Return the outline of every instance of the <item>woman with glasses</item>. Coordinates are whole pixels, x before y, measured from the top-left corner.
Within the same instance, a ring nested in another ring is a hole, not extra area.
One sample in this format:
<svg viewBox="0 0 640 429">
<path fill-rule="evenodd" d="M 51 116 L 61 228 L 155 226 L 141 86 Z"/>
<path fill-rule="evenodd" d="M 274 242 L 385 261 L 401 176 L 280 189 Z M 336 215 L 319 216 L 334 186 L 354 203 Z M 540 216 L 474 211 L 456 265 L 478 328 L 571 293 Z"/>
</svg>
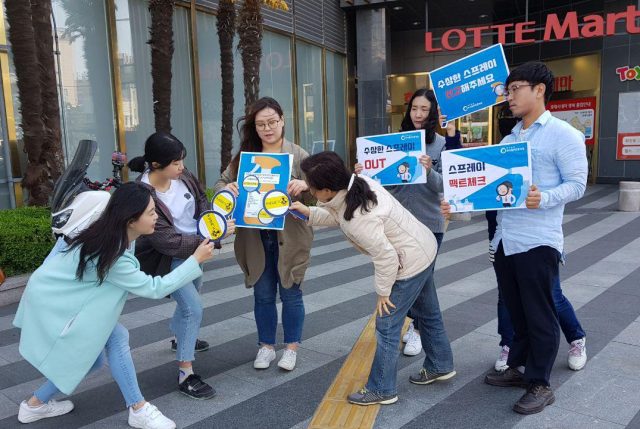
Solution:
<svg viewBox="0 0 640 429">
<path fill-rule="evenodd" d="M 286 347 L 278 364 L 280 368 L 291 371 L 295 368 L 298 346 L 301 341 L 305 313 L 301 285 L 310 260 L 310 251 L 314 232 L 304 221 L 288 215 L 283 231 L 238 228 L 234 246 L 236 258 L 245 275 L 245 286 L 254 290 L 254 311 L 258 334 L 258 352 L 253 366 L 257 369 L 267 369 L 275 358 L 276 332 L 278 318 L 276 304 L 276 297 L 279 290 L 282 307 L 281 319 Z M 292 177 L 287 190 L 292 199 L 310 202 L 312 198 L 300 167 L 301 161 L 308 157 L 308 153 L 298 146 L 285 139 L 284 134 L 285 121 L 282 108 L 277 101 L 269 97 L 264 97 L 254 103 L 247 115 L 239 120 L 241 140 L 240 149 L 215 185 L 215 190 L 227 189 L 238 196 L 237 178 L 241 152 L 288 153 L 293 155 Z"/>
</svg>

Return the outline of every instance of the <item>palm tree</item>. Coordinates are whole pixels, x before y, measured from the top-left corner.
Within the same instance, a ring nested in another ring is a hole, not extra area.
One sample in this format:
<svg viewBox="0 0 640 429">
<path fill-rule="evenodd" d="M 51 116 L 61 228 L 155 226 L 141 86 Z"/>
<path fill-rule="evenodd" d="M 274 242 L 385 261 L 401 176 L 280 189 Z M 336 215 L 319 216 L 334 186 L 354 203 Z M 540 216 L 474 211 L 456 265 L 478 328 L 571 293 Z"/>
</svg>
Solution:
<svg viewBox="0 0 640 429">
<path fill-rule="evenodd" d="M 52 8 L 51 0 L 32 0 L 32 19 L 38 59 L 40 67 L 40 88 L 42 104 L 42 118 L 45 129 L 45 137 L 42 143 L 42 163 L 48 166 L 51 178 L 55 181 L 62 173 L 64 164 L 61 137 L 61 127 L 56 70 L 53 52 L 53 39 L 51 22 Z"/>
<path fill-rule="evenodd" d="M 261 12 L 261 8 L 262 4 L 274 9 L 288 10 L 288 4 L 283 0 L 245 0 L 240 13 L 238 28 L 239 38 L 239 49 L 241 53 L 243 68 L 244 91 L 245 101 L 245 111 L 247 114 L 249 108 L 259 97 L 259 89 L 260 77 L 259 73 L 261 57 L 262 57 L 261 43 L 263 32 L 263 18 Z"/>
<path fill-rule="evenodd" d="M 250 106 L 259 98 L 259 85 L 260 81 L 259 70 L 262 53 L 261 44 L 263 33 L 263 18 L 261 12 L 261 8 L 262 0 L 245 0 L 239 15 L 238 31 L 239 35 L 239 43 L 238 47 L 241 53 L 243 68 L 244 96 L 245 100 L 245 113 L 248 114 Z"/>
<path fill-rule="evenodd" d="M 42 145 L 45 135 L 45 128 L 42 118 L 42 101 L 40 89 L 40 69 L 35 41 L 35 33 L 33 28 L 31 5 L 29 1 L 21 0 L 5 0 L 7 18 L 9 25 L 9 40 L 11 44 L 17 78 L 18 94 L 20 102 L 21 122 L 25 151 L 27 155 L 27 165 L 21 185 L 29 192 L 29 205 L 46 205 L 48 198 L 53 188 L 47 165 L 42 163 Z"/>
<path fill-rule="evenodd" d="M 151 62 L 152 86 L 154 105 L 155 127 L 156 131 L 171 132 L 171 93 L 172 71 L 172 58 L 174 50 L 173 41 L 173 20 L 174 0 L 149 0 L 149 9 L 151 16 L 150 38 L 149 42 L 151 49 Z"/>
<path fill-rule="evenodd" d="M 217 23 L 217 29 L 219 40 L 220 49 L 221 71 L 222 88 L 221 89 L 222 113 L 221 140 L 221 173 L 223 172 L 231 160 L 233 129 L 234 99 L 234 65 L 233 42 L 235 31 L 235 26 L 236 14 L 234 0 L 220 0 L 218 8 Z"/>
</svg>

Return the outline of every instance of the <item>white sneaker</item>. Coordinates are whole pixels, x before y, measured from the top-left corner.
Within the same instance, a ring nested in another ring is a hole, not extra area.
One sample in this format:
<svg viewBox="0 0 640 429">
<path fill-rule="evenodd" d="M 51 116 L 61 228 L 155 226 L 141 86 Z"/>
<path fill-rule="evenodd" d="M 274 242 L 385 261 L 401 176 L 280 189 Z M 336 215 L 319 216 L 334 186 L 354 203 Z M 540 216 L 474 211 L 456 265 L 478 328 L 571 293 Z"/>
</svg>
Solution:
<svg viewBox="0 0 640 429">
<path fill-rule="evenodd" d="M 509 354 L 510 349 L 509 346 L 504 345 L 501 349 L 499 357 L 496 361 L 494 366 L 495 370 L 500 372 L 506 370 L 508 367 L 507 362 Z"/>
<path fill-rule="evenodd" d="M 278 366 L 283 369 L 290 371 L 294 369 L 296 364 L 297 352 L 289 349 L 285 349 L 284 353 L 278 363 Z"/>
<path fill-rule="evenodd" d="M 254 369 L 265 369 L 269 368 L 271 362 L 276 359 L 276 355 L 275 350 L 267 347 L 261 347 L 258 352 L 256 358 L 254 362 Z"/>
<path fill-rule="evenodd" d="M 414 332 L 414 326 L 413 322 L 411 322 L 405 334 L 404 334 L 402 339 L 403 343 L 407 343 L 411 336 Z"/>
<path fill-rule="evenodd" d="M 586 338 L 582 338 L 572 342 L 568 357 L 568 364 L 570 369 L 577 371 L 582 369 L 585 365 L 587 360 L 586 343 Z"/>
<path fill-rule="evenodd" d="M 422 351 L 422 347 L 421 340 L 419 333 L 414 330 L 412 330 L 404 349 L 403 353 L 407 356 L 416 356 Z"/>
<path fill-rule="evenodd" d="M 142 429 L 175 429 L 177 424 L 162 414 L 155 406 L 148 402 L 138 411 L 134 411 L 132 407 L 129 408 L 128 424 L 132 427 Z"/>
<path fill-rule="evenodd" d="M 32 407 L 28 405 L 27 401 L 22 401 L 19 408 L 18 417 L 19 422 L 24 423 L 31 423 L 45 418 L 54 417 L 66 414 L 72 411 L 74 407 L 73 403 L 68 400 L 58 402 L 54 400 L 51 400 L 37 407 Z"/>
</svg>

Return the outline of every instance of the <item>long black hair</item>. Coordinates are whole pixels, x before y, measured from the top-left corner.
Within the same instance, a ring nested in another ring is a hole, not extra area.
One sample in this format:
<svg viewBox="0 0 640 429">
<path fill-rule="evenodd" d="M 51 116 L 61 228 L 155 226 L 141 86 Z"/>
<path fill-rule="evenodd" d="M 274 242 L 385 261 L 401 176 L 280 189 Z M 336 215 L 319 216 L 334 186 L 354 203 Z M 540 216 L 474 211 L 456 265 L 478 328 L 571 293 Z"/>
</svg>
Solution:
<svg viewBox="0 0 640 429">
<path fill-rule="evenodd" d="M 127 230 L 129 224 L 139 219 L 147 208 L 151 199 L 151 191 L 147 186 L 136 182 L 129 182 L 124 184 L 113 193 L 104 211 L 97 220 L 70 241 L 68 251 L 80 247 L 80 260 L 76 272 L 77 279 L 82 280 L 87 267 L 90 263 L 96 267 L 99 284 L 103 283 L 110 269 L 116 261 L 125 251 L 129 245 Z"/>
<path fill-rule="evenodd" d="M 280 116 L 281 120 L 284 116 L 283 110 L 278 101 L 270 97 L 262 97 L 251 105 L 248 114 L 238 119 L 236 125 L 241 138 L 239 152 L 233 158 L 230 164 L 231 168 L 232 176 L 237 175 L 240 158 L 240 152 L 262 152 L 262 141 L 256 129 L 255 120 L 258 113 L 263 110 L 268 108 L 272 109 Z M 284 140 L 284 127 L 282 130 L 282 137 Z"/>
<path fill-rule="evenodd" d="M 155 132 L 148 137 L 145 143 L 145 148 L 144 155 L 131 159 L 128 164 L 129 169 L 136 172 L 143 172 L 148 168 L 149 170 L 162 169 L 176 161 L 183 160 L 187 154 L 186 149 L 182 142 L 170 133 L 162 132 Z M 159 167 L 154 167 L 152 163 L 157 163 Z"/>
<path fill-rule="evenodd" d="M 401 124 L 401 131 L 411 131 L 416 130 L 410 115 L 414 99 L 418 97 L 424 97 L 429 101 L 430 105 L 429 113 L 422 125 L 422 127 L 425 131 L 425 142 L 428 144 L 433 142 L 438 124 L 438 106 L 435 94 L 431 89 L 421 88 L 414 93 L 409 101 L 408 106 Z"/>
<path fill-rule="evenodd" d="M 308 157 L 302 161 L 301 168 L 305 175 L 308 185 L 317 190 L 328 189 L 332 191 L 339 191 L 348 188 L 352 174 L 346 167 L 339 155 L 331 151 L 324 151 Z M 353 217 L 356 210 L 360 208 L 362 213 L 367 212 L 378 203 L 377 197 L 375 193 L 364 179 L 356 176 L 350 189 L 348 189 L 345 200 L 346 204 L 346 209 L 344 215 L 345 221 L 350 221 Z"/>
</svg>

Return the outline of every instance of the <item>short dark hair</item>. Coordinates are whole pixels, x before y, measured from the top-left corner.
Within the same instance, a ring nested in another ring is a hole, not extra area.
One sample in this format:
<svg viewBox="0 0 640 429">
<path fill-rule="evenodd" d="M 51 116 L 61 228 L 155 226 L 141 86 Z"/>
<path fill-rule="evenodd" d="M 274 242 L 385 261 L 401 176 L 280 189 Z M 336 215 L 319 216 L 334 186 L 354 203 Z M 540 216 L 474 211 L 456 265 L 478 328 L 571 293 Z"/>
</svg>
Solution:
<svg viewBox="0 0 640 429">
<path fill-rule="evenodd" d="M 508 87 L 511 82 L 520 81 L 525 81 L 533 85 L 541 84 L 545 84 L 545 104 L 549 102 L 553 92 L 554 76 L 551 70 L 542 62 L 527 62 L 511 70 L 505 85 Z"/>
<path fill-rule="evenodd" d="M 145 143 L 144 155 L 131 159 L 128 164 L 129 169 L 135 172 L 143 172 L 147 169 L 152 170 L 156 169 L 153 165 L 154 162 L 160 165 L 157 169 L 163 169 L 173 162 L 183 160 L 187 154 L 186 150 L 182 142 L 170 133 L 160 131 L 152 134 L 148 137 Z"/>
</svg>

